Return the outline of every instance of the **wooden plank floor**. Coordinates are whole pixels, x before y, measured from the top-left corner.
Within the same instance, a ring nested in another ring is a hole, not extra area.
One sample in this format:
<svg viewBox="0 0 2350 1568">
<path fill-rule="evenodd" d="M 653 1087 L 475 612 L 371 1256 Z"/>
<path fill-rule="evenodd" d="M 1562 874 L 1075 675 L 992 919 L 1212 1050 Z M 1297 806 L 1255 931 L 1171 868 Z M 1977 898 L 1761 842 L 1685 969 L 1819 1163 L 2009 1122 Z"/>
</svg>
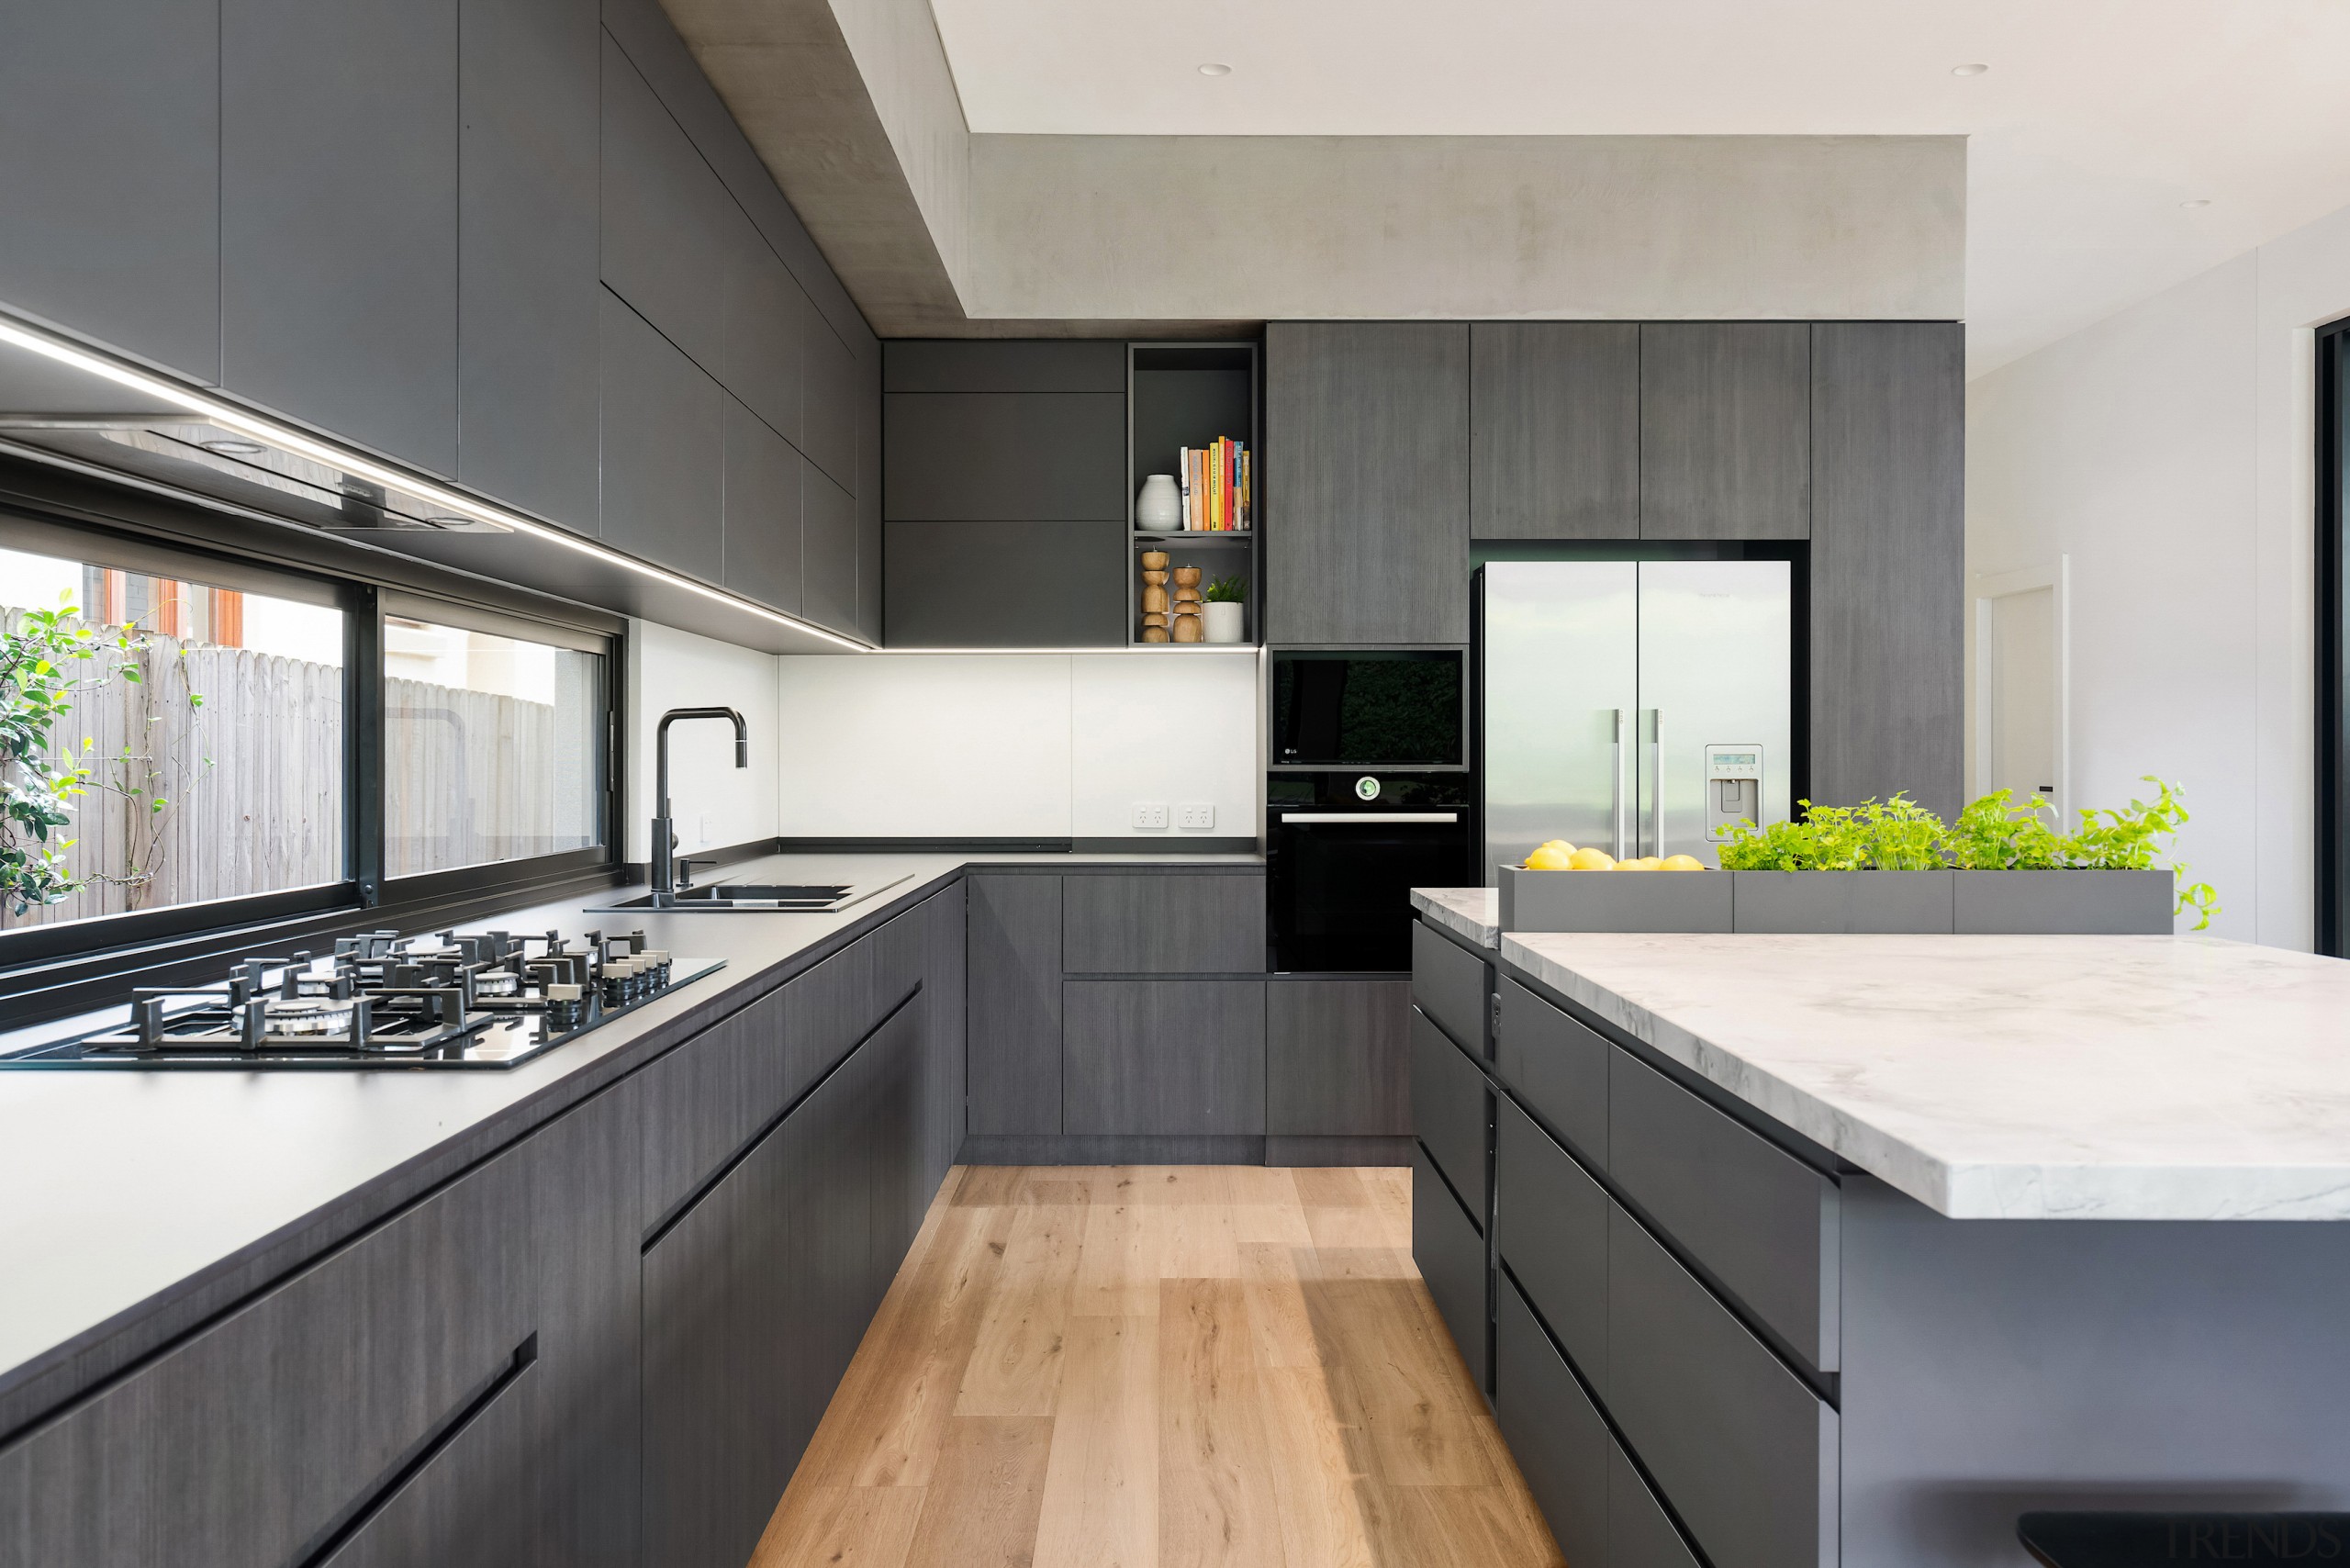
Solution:
<svg viewBox="0 0 2350 1568">
<path fill-rule="evenodd" d="M 1232 1167 L 968 1168 L 951 1174 L 762 1539 L 753 1568 L 1422 1568 L 1555 1564 L 1558 1552 L 1411 1262 L 1408 1170 Z"/>
</svg>

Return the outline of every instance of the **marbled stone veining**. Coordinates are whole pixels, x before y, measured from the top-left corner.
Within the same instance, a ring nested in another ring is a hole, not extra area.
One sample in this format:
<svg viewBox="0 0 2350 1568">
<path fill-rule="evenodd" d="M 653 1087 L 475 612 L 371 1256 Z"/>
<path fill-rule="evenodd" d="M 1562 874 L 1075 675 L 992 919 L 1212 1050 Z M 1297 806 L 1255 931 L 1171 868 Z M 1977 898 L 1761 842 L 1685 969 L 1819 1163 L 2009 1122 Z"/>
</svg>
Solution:
<svg viewBox="0 0 2350 1568">
<path fill-rule="evenodd" d="M 1484 947 L 1495 948 L 1499 942 L 1498 890 L 1490 888 L 1466 889 L 1413 889 L 1410 894 L 1412 905 L 1436 923 Z"/>
<path fill-rule="evenodd" d="M 1966 1218 L 2350 1220 L 2350 962 L 2250 945 L 2192 937 L 1506 934 L 1500 955 L 1655 1049 L 1943 1215 Z"/>
</svg>

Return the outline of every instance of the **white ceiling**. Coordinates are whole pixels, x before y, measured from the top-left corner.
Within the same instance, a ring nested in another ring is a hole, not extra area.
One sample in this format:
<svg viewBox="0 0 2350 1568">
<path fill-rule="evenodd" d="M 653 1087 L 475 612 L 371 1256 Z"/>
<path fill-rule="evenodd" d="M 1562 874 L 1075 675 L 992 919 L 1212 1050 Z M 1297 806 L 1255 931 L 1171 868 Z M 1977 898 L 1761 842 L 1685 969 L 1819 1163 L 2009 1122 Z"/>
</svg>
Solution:
<svg viewBox="0 0 2350 1568">
<path fill-rule="evenodd" d="M 1966 134 L 1970 137 L 1968 293 L 1973 368 L 1978 374 L 2350 202 L 2350 2 L 2336 0 L 931 0 L 970 129 L 981 133 L 1326 135 Z M 1966 62 L 1991 66 L 1971 78 L 1951 73 Z M 1208 61 L 1233 67 L 1221 78 L 1198 73 Z"/>
</svg>

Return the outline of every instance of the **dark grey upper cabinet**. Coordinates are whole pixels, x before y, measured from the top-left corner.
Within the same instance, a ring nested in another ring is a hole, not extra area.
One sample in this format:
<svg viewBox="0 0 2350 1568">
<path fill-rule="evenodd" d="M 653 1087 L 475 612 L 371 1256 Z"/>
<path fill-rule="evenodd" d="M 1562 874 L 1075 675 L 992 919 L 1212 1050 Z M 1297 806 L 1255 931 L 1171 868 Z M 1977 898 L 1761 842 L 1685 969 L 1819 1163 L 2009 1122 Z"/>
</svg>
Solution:
<svg viewBox="0 0 2350 1568">
<path fill-rule="evenodd" d="M 1946 816 L 1960 808 L 1963 788 L 1963 689 L 1964 328 L 1955 323 L 1836 323 L 1814 327 L 1812 410 L 1815 473 L 1810 644 L 1812 690 L 1811 789 L 1814 798 L 1833 803 L 1887 797 L 1898 790 Z"/>
<path fill-rule="evenodd" d="M 630 553 L 714 582 L 723 579 L 722 389 L 655 329 L 610 292 L 601 290 L 602 478 L 601 532 L 606 541 Z"/>
<path fill-rule="evenodd" d="M 607 35 L 602 45 L 601 276 L 606 283 L 712 375 L 723 370 L 730 259 L 743 239 L 742 216 L 723 185 L 629 59 Z"/>
<path fill-rule="evenodd" d="M 219 0 L 148 0 L 137 5 L 12 5 L 0 27 L 0 301 L 210 382 L 220 375 Z"/>
<path fill-rule="evenodd" d="M 1267 329 L 1266 355 L 1265 634 L 1277 643 L 1385 644 L 1465 643 L 1469 636 L 1470 329 L 1465 323 L 1274 323 Z"/>
<path fill-rule="evenodd" d="M 1123 646 L 1126 640 L 1126 533 L 1124 523 L 1111 521 L 973 523 L 900 521 L 888 523 L 884 532 L 887 644 L 911 647 L 1052 647 Z M 985 560 L 985 583 L 975 581 L 974 559 Z"/>
<path fill-rule="evenodd" d="M 880 359 L 878 341 L 858 363 L 856 498 L 858 574 L 857 622 L 860 633 L 875 644 L 883 642 L 885 617 L 886 539 L 881 502 L 882 470 L 881 465 Z"/>
<path fill-rule="evenodd" d="M 806 463 L 789 442 L 730 395 L 724 400 L 724 586 L 787 613 L 798 613 L 801 604 L 802 562 L 802 473 Z"/>
<path fill-rule="evenodd" d="M 809 619 L 842 633 L 855 633 L 857 623 L 857 525 L 856 498 L 811 463 L 802 462 L 803 529 L 803 567 L 801 613 Z"/>
<path fill-rule="evenodd" d="M 798 445 L 803 441 L 804 367 L 811 335 L 825 331 L 800 287 L 747 219 L 738 217 L 736 241 L 729 247 L 724 340 L 720 378 L 741 401 L 782 436 Z"/>
<path fill-rule="evenodd" d="M 456 0 L 354 0 L 327 6 L 306 0 L 223 0 L 220 8 L 220 252 L 222 383 L 232 390 L 443 476 L 457 469 L 458 33 Z"/>
<path fill-rule="evenodd" d="M 867 391 L 856 354 L 830 328 L 818 324 L 809 330 L 804 362 L 803 440 L 800 446 L 808 456 L 846 491 L 857 484 L 859 409 Z"/>
<path fill-rule="evenodd" d="M 1646 539 L 1805 539 L 1810 532 L 1809 330 L 1804 323 L 1681 322 L 1643 325 L 1640 330 L 1640 535 Z"/>
<path fill-rule="evenodd" d="M 888 520 L 990 521 L 1124 521 L 1127 514 L 1124 478 L 1125 401 L 1121 393 L 888 393 L 884 398 L 884 489 Z"/>
<path fill-rule="evenodd" d="M 596 531 L 599 507 L 598 297 L 599 202 L 599 50 L 596 0 L 464 0 L 459 51 L 458 477 L 467 485 L 583 532 Z"/>
<path fill-rule="evenodd" d="M 1062 1131 L 1061 878 L 1039 875 L 980 875 L 967 880 L 968 1131 L 974 1134 L 1057 1134 Z"/>
<path fill-rule="evenodd" d="M 1118 341 L 1041 340 L 1009 342 L 983 340 L 895 340 L 883 344 L 883 388 L 885 392 L 952 393 L 1125 393 L 1126 346 Z"/>
<path fill-rule="evenodd" d="M 1601 322 L 1478 323 L 1472 328 L 1471 465 L 1471 532 L 1473 538 L 1635 540 L 1640 532 L 1640 329 L 1637 324 Z"/>
</svg>

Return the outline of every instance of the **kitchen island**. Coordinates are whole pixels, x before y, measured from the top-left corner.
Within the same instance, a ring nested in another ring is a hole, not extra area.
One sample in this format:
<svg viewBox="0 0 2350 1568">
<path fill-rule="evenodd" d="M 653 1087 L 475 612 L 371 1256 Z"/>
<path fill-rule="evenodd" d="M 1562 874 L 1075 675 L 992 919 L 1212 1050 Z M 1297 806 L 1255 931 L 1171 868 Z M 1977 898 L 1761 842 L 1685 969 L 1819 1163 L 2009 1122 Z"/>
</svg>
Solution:
<svg viewBox="0 0 2350 1568">
<path fill-rule="evenodd" d="M 2350 964 L 2199 938 L 1679 935 L 1460 933 L 1461 894 L 1445 890 L 1442 917 L 1423 902 L 1422 962 L 1416 971 L 1416 1252 L 1572 1562 L 1635 1565 L 2023 1564 L 2014 1519 L 2029 1509 L 2340 1509 L 2350 1504 Z M 1464 1005 L 1468 961 L 1481 965 L 1482 1006 Z"/>
</svg>

